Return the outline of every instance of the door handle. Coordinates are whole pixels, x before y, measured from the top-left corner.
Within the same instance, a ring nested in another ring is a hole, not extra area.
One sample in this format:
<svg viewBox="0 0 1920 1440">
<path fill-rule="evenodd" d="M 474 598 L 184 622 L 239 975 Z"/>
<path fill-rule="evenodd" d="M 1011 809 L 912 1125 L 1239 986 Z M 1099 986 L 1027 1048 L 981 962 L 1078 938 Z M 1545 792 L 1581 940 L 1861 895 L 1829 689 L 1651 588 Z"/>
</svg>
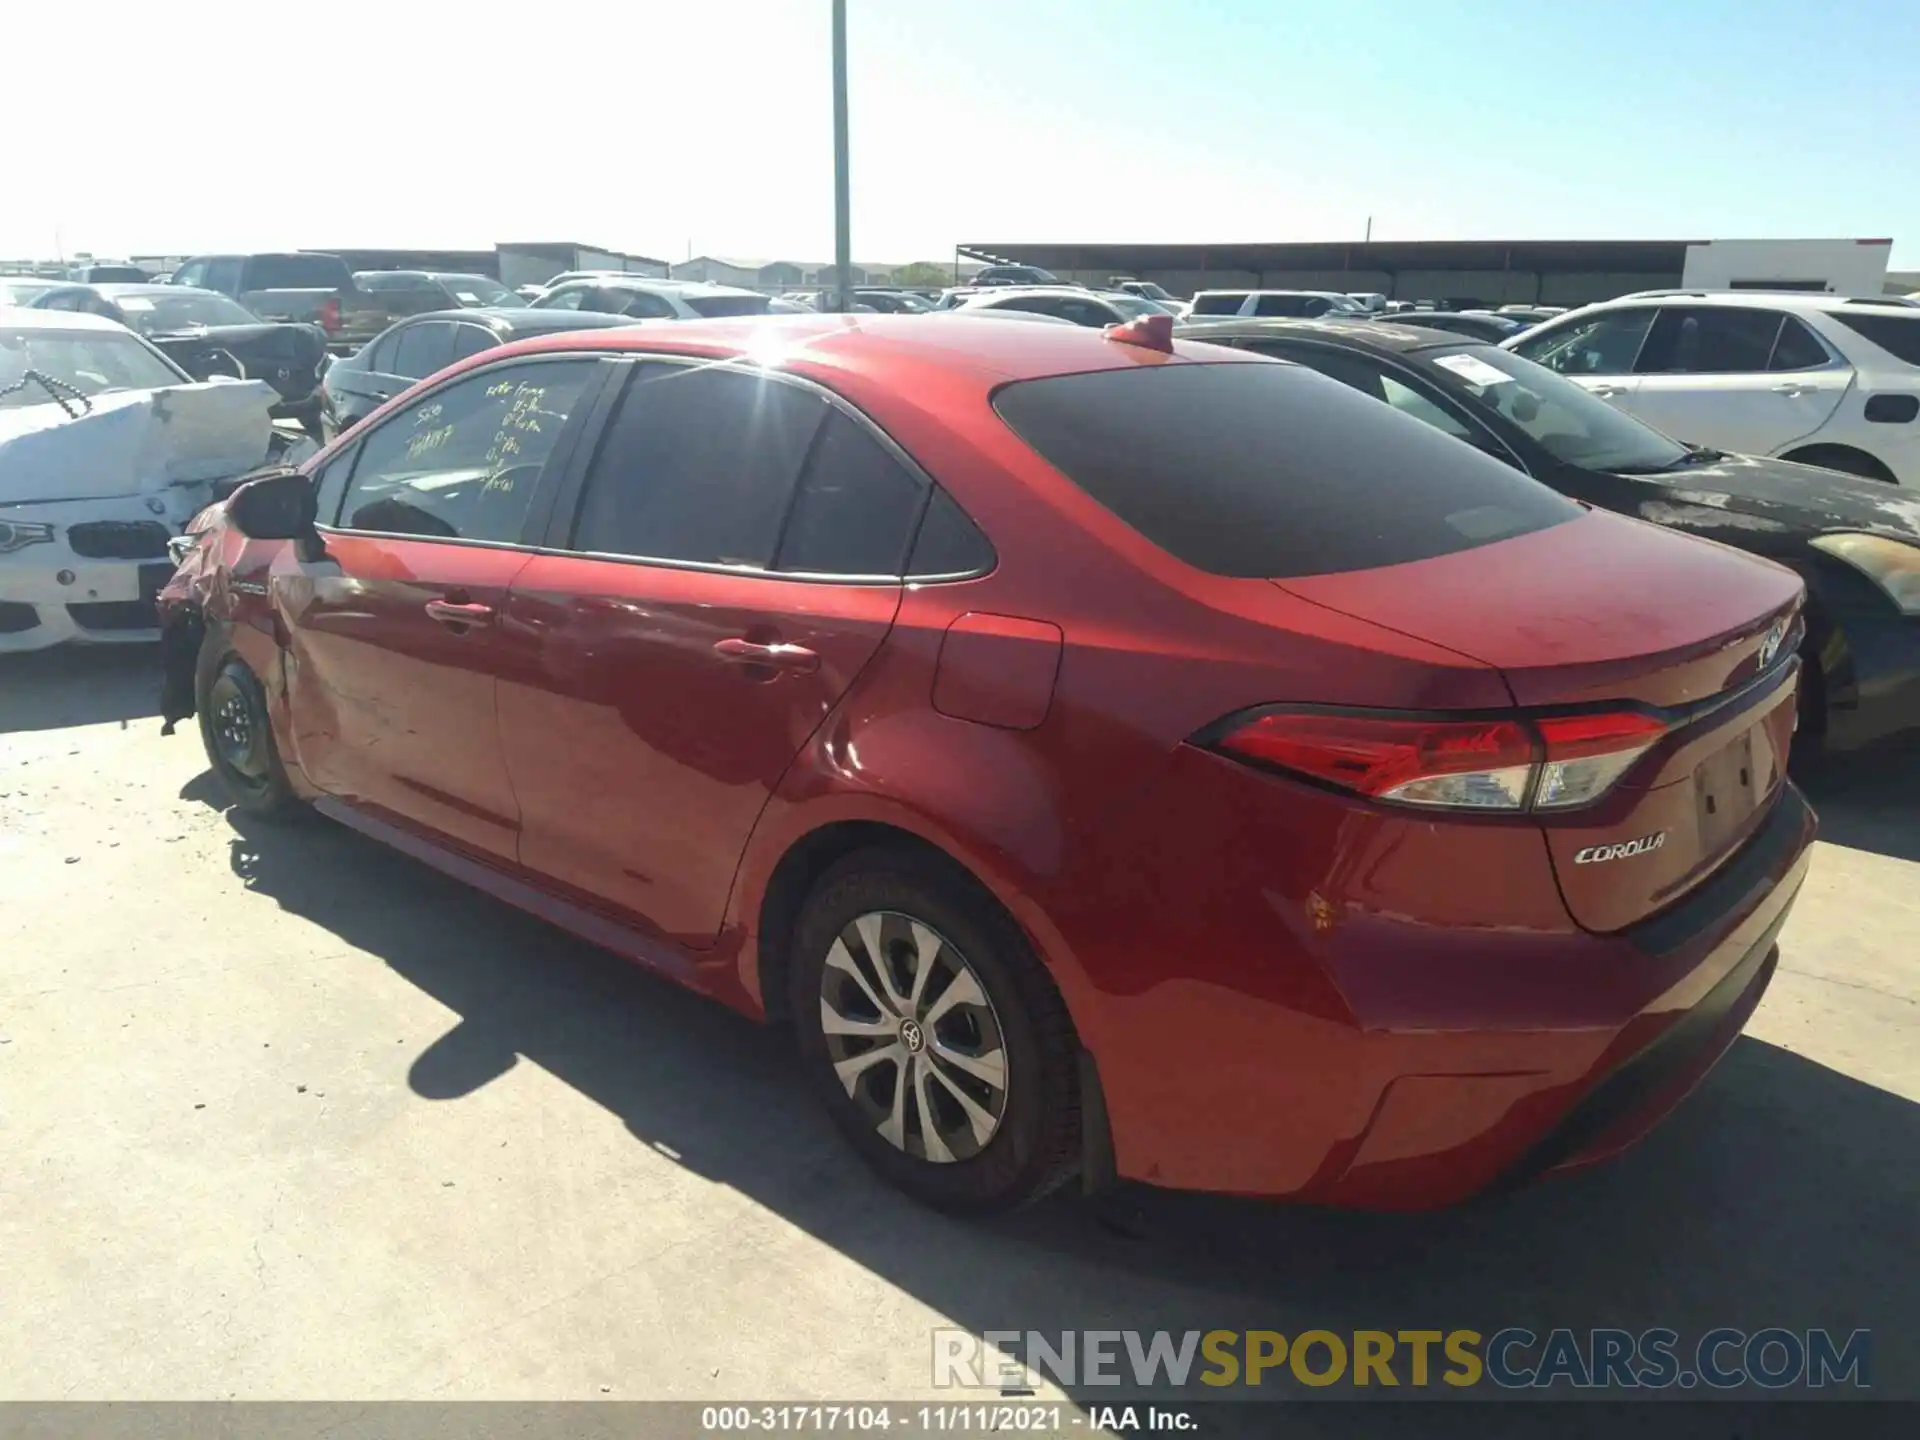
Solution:
<svg viewBox="0 0 1920 1440">
<path fill-rule="evenodd" d="M 1809 392 L 1812 387 L 1793 382 L 1790 382 L 1773 387 L 1774 393 L 1793 398 Z"/>
<path fill-rule="evenodd" d="M 432 600 L 425 603 L 424 608 L 427 615 L 437 622 L 452 627 L 490 624 L 496 616 L 492 606 L 478 603 L 461 603 L 442 600 Z"/>
<path fill-rule="evenodd" d="M 1612 385 L 1595 385 L 1589 392 L 1600 398 L 1610 398 L 1624 393 L 1624 387 Z"/>
<path fill-rule="evenodd" d="M 801 673 L 811 673 L 818 669 L 819 660 L 816 652 L 803 646 L 781 643 L 758 643 L 739 637 L 730 637 L 716 642 L 713 649 L 720 658 L 728 662 L 748 666 L 764 666 Z"/>
</svg>

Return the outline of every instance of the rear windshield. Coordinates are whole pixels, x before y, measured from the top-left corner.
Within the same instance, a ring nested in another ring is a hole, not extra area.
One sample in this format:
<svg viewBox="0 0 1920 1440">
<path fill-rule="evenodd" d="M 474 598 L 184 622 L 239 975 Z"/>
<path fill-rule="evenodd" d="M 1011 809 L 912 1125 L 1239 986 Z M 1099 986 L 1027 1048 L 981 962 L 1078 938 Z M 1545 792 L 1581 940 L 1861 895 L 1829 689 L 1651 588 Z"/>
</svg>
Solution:
<svg viewBox="0 0 1920 1440">
<path fill-rule="evenodd" d="M 1920 310 L 1911 315 L 1878 313 L 1863 310 L 1829 310 L 1830 318 L 1837 320 L 1905 363 L 1920 367 Z"/>
<path fill-rule="evenodd" d="M 684 297 L 688 305 L 704 318 L 719 318 L 765 314 L 770 309 L 770 297 L 758 295 L 691 295 Z"/>
<path fill-rule="evenodd" d="M 316 289 L 341 289 L 351 286 L 351 276 L 343 260 L 335 256 L 284 254 L 253 256 L 246 263 L 244 288 L 249 290 Z"/>
<path fill-rule="evenodd" d="M 1301 366 L 1272 362 L 1173 364 L 1015 382 L 997 392 L 993 404 L 1004 421 L 1066 477 L 1152 542 L 1197 569 L 1224 576 L 1285 578 L 1380 567 L 1444 555 L 1556 525 L 1581 513 L 1571 502 L 1472 447 Z"/>
</svg>

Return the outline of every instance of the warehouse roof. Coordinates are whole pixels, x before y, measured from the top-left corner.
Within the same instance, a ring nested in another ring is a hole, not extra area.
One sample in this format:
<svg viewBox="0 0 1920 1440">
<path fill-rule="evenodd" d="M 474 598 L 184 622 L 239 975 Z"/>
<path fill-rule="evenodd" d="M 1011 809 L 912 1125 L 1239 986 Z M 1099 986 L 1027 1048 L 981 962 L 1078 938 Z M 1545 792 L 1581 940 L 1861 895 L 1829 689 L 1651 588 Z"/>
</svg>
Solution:
<svg viewBox="0 0 1920 1440">
<path fill-rule="evenodd" d="M 961 254 L 975 259 L 1036 265 L 1051 269 L 1110 269 L 1116 273 L 1204 268 L 1247 271 L 1332 270 L 1346 269 L 1394 272 L 1413 269 L 1556 271 L 1673 274 L 1683 271 L 1687 246 L 1707 242 L 1691 240 L 1592 241 L 1494 241 L 1216 242 L 1189 244 L 1139 244 L 1123 242 L 966 244 L 958 247 Z"/>
</svg>

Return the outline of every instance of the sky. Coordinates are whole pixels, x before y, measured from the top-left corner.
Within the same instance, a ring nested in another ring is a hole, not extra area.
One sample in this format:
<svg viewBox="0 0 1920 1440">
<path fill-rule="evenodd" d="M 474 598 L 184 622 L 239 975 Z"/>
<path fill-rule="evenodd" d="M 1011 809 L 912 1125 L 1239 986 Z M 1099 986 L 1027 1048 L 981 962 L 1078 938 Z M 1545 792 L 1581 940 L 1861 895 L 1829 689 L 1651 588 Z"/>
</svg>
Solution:
<svg viewBox="0 0 1920 1440">
<path fill-rule="evenodd" d="M 1357 240 L 1430 239 L 1894 237 L 1896 269 L 1920 265 L 1920 0 L 1338 0 L 848 0 L 853 250 L 865 262 L 950 258 L 956 242 Z M 568 0 L 552 7 L 174 0 L 163 8 L 104 0 L 88 7 L 90 42 L 0 59 L 0 258 L 331 247 L 486 248 L 498 241 L 562 240 L 678 260 L 691 254 L 821 260 L 833 250 L 830 0 Z"/>
</svg>

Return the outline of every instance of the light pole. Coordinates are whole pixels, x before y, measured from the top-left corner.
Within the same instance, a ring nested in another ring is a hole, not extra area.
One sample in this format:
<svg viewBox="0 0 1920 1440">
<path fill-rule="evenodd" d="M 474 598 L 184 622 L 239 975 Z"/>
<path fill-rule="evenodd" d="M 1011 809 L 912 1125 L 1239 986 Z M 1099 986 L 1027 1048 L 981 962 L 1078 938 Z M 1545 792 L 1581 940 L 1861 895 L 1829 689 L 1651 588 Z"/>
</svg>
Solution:
<svg viewBox="0 0 1920 1440">
<path fill-rule="evenodd" d="M 836 309 L 843 314 L 853 311 L 850 238 L 850 203 L 846 42 L 846 0 L 832 0 L 832 69 L 835 159 L 835 208 L 837 295 Z"/>
</svg>

